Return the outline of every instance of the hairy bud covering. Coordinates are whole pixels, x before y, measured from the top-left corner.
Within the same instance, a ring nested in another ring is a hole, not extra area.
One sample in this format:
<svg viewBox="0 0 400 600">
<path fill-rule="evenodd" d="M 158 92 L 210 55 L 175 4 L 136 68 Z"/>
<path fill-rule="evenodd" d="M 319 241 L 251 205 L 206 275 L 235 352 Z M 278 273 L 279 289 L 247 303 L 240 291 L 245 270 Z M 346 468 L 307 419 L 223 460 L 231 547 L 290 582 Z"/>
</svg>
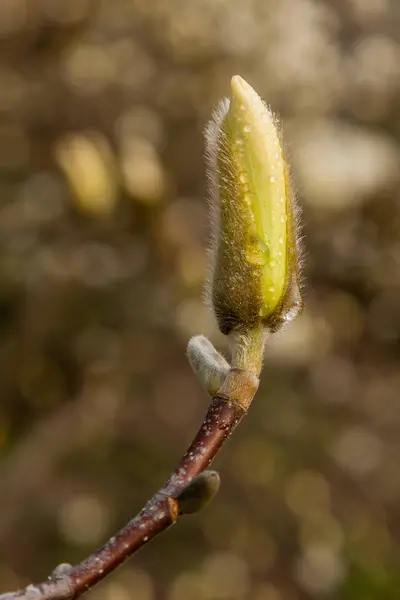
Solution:
<svg viewBox="0 0 400 600">
<path fill-rule="evenodd" d="M 302 308 L 299 284 L 299 256 L 296 211 L 278 125 L 274 115 L 257 94 L 240 76 L 234 76 L 231 83 L 231 98 L 221 102 L 206 130 L 206 142 L 212 211 L 214 217 L 211 268 L 208 293 L 221 331 L 226 335 L 233 330 L 244 331 L 263 326 L 275 331 L 284 322 L 295 317 Z"/>
</svg>

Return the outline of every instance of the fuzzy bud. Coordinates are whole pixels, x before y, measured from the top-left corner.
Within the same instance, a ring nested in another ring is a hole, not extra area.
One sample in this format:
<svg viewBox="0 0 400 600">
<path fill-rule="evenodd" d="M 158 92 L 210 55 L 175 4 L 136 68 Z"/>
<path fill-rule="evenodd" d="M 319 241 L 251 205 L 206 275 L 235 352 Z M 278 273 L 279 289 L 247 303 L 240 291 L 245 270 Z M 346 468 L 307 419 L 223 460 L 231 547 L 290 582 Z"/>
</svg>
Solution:
<svg viewBox="0 0 400 600">
<path fill-rule="evenodd" d="M 191 514 L 199 511 L 209 504 L 219 490 L 220 482 L 220 478 L 217 472 L 209 470 L 206 470 L 201 473 L 188 482 L 183 489 L 175 498 L 178 504 L 179 514 Z"/>
<path fill-rule="evenodd" d="M 227 334 L 233 331 L 247 331 L 264 326 L 275 331 L 283 322 L 295 318 L 302 306 L 299 284 L 299 257 L 297 227 L 294 202 L 279 129 L 274 115 L 253 89 L 238 75 L 231 80 L 231 98 L 221 102 L 206 130 L 206 139 L 212 210 L 215 218 L 209 295 L 221 332 Z"/>
<path fill-rule="evenodd" d="M 199 335 L 191 338 L 188 345 L 187 352 L 189 362 L 198 379 L 210 396 L 214 396 L 221 387 L 230 369 L 230 365 L 221 354 L 217 351 L 209 340 L 205 336 Z"/>
</svg>

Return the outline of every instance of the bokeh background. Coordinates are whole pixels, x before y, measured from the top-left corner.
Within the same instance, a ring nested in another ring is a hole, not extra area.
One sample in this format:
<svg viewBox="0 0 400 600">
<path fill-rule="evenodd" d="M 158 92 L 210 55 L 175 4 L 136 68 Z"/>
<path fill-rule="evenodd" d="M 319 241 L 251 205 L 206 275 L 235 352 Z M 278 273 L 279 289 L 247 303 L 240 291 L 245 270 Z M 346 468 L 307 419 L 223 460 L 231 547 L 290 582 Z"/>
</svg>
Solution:
<svg viewBox="0 0 400 600">
<path fill-rule="evenodd" d="M 231 75 L 242 74 L 282 117 L 302 207 L 306 250 L 304 315 L 269 344 L 261 387 L 250 413 L 216 461 L 223 482 L 221 492 L 207 511 L 187 519 L 149 545 L 89 595 L 96 600 L 277 600 L 327 599 L 396 600 L 400 593 L 400 8 L 399 0 L 92 0 L 0 0 L 0 592 L 44 578 L 60 562 L 76 563 L 119 528 L 165 480 L 202 420 L 208 402 L 188 366 L 184 351 L 191 334 L 204 333 L 226 353 L 227 348 L 202 300 L 207 236 L 207 214 L 202 131 L 216 101 L 228 92 Z"/>
</svg>

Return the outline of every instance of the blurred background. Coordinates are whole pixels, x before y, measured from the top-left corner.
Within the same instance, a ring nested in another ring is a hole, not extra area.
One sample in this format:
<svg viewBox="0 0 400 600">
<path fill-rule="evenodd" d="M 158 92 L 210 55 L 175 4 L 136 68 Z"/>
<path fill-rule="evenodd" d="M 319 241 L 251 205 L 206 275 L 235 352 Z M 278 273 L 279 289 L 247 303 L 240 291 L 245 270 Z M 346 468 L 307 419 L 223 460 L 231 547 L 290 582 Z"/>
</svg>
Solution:
<svg viewBox="0 0 400 600">
<path fill-rule="evenodd" d="M 168 476 L 199 425 L 208 402 L 189 368 L 184 351 L 191 334 L 204 333 L 224 352 L 227 348 L 202 300 L 207 238 L 207 214 L 202 131 L 216 102 L 229 91 L 230 76 L 240 73 L 281 115 L 303 210 L 306 253 L 304 314 L 269 344 L 261 388 L 248 416 L 215 463 L 222 477 L 222 491 L 205 512 L 185 520 L 149 545 L 89 595 L 96 600 L 207 600 L 398 599 L 400 587 L 400 10 L 399 0 L 103 0 L 0 0 L 0 592 L 45 578 L 59 562 L 77 563 L 127 521 Z"/>
</svg>

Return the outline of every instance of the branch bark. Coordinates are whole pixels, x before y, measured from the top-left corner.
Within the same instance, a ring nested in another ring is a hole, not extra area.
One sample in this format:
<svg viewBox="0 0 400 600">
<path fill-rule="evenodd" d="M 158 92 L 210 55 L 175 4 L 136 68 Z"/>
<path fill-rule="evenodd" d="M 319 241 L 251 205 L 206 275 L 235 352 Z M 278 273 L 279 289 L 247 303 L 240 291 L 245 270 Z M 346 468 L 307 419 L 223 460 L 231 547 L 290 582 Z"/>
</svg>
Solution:
<svg viewBox="0 0 400 600">
<path fill-rule="evenodd" d="M 207 129 L 207 149 L 210 173 L 211 195 L 216 201 L 214 229 L 212 237 L 216 244 L 210 281 L 212 304 L 221 332 L 229 336 L 232 353 L 231 366 L 203 336 L 197 336 L 189 343 L 188 356 L 194 371 L 212 398 L 207 414 L 194 440 L 165 485 L 149 500 L 140 513 L 104 545 L 75 567 L 60 565 L 45 582 L 0 596 L 0 600 L 69 600 L 78 597 L 97 583 L 150 540 L 176 522 L 179 515 L 199 510 L 215 491 L 206 477 L 195 480 L 206 469 L 247 411 L 258 387 L 266 336 L 297 316 L 302 305 L 298 281 L 300 265 L 297 225 L 284 154 L 274 116 L 253 89 L 237 75 L 231 80 L 231 100 L 223 102 Z"/>
<path fill-rule="evenodd" d="M 12 592 L 0 594 L 0 600 L 70 600 L 83 594 L 104 578 L 129 557 L 157 535 L 176 522 L 180 514 L 192 512 L 201 508 L 193 510 L 193 503 L 190 511 L 185 509 L 187 502 L 180 502 L 180 496 L 194 478 L 205 470 L 246 413 L 255 391 L 249 389 L 246 403 L 236 398 L 215 396 L 212 400 L 202 424 L 198 432 L 174 472 L 163 487 L 149 500 L 140 512 L 102 546 L 83 561 L 74 567 L 67 565 L 58 566 L 46 581 Z"/>
</svg>

